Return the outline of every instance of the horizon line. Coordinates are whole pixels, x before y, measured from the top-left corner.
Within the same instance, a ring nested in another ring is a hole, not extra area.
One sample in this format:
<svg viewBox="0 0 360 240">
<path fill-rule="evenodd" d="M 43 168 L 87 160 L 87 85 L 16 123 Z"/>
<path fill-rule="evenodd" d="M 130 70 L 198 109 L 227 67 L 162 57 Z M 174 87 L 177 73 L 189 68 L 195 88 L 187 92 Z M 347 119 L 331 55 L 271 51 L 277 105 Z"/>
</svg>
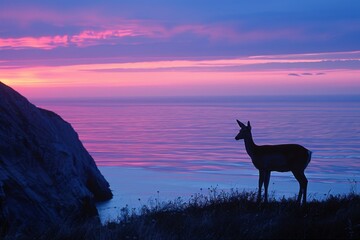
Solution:
<svg viewBox="0 0 360 240">
<path fill-rule="evenodd" d="M 99 96 L 91 97 L 93 96 L 70 97 L 39 97 L 31 98 L 25 97 L 29 100 L 34 101 L 97 101 L 129 100 L 128 101 L 135 100 L 133 101 L 150 100 L 159 101 L 161 100 L 180 101 L 184 100 L 188 102 L 192 100 L 201 102 L 204 101 L 224 100 L 229 101 L 233 100 L 262 101 L 268 100 L 273 102 L 280 101 L 305 102 L 315 101 L 346 102 L 360 102 L 360 94 L 312 94 L 306 95 L 302 94 L 296 95 L 272 95 L 193 95 L 185 96 L 187 95 L 169 96 L 160 95 L 146 96 Z"/>
</svg>

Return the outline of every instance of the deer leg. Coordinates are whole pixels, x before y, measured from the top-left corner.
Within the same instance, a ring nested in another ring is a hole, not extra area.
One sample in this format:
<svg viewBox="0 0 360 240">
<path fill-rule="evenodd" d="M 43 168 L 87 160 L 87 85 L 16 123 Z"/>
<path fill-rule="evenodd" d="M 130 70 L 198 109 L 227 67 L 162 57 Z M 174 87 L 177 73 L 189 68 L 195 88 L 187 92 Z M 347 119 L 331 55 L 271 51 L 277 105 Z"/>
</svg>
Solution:
<svg viewBox="0 0 360 240">
<path fill-rule="evenodd" d="M 258 188 L 258 192 L 257 201 L 260 202 L 261 200 L 261 192 L 262 186 L 264 182 L 264 179 L 265 175 L 264 171 L 260 170 L 259 171 L 259 177 Z"/>
<path fill-rule="evenodd" d="M 308 181 L 303 171 L 301 174 L 302 178 L 302 182 L 303 188 L 302 186 L 303 191 L 302 189 L 303 193 L 303 204 L 306 204 L 307 198 L 306 200 L 307 196 L 307 189 Z"/>
<path fill-rule="evenodd" d="M 268 201 L 268 188 L 271 172 L 272 171 L 264 171 L 265 173 L 264 180 L 265 196 L 265 203 L 269 202 Z"/>
<path fill-rule="evenodd" d="M 300 205 L 301 202 L 301 198 L 303 198 L 303 204 L 307 203 L 306 202 L 307 188 L 308 181 L 304 173 L 305 172 L 293 172 L 293 173 L 295 177 L 299 183 L 300 188 L 299 191 L 298 199 L 297 200 Z"/>
<path fill-rule="evenodd" d="M 303 190 L 304 188 L 303 192 L 304 196 L 303 194 L 303 204 L 306 204 L 307 200 L 307 189 L 308 181 L 305 175 L 304 174 L 305 181 L 304 186 Z"/>
</svg>

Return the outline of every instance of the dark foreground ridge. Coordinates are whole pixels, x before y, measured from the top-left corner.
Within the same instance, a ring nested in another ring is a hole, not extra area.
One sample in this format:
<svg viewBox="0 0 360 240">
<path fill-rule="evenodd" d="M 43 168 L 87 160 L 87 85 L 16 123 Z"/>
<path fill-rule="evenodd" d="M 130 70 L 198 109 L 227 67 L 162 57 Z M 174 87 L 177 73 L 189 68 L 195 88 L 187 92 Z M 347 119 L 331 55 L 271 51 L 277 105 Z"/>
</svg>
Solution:
<svg viewBox="0 0 360 240">
<path fill-rule="evenodd" d="M 93 159 L 83 146 L 73 128 L 59 116 L 53 112 L 38 108 L 14 90 L 0 82 L 0 238 L 17 239 L 28 238 L 32 236 L 39 236 L 53 226 L 64 226 L 71 223 L 83 223 L 91 220 L 99 224 L 98 214 L 94 202 L 110 199 L 112 195 L 108 183 L 100 173 Z"/>
<path fill-rule="evenodd" d="M 43 238 L 60 239 L 88 239 L 113 240 L 117 239 L 170 240 L 220 240 L 243 239 L 360 239 L 360 195 L 352 193 L 342 196 L 329 196 L 323 201 L 312 200 L 304 207 L 300 207 L 294 198 L 275 200 L 271 197 L 267 204 L 257 202 L 256 192 L 240 192 L 236 190 L 228 192 L 217 192 L 216 189 L 211 189 L 208 195 L 199 194 L 195 195 L 188 201 L 184 201 L 180 198 L 169 202 L 160 203 L 156 200 L 152 205 L 143 207 L 139 210 L 124 208 L 119 211 L 119 222 L 109 222 L 103 226 L 88 225 L 74 226 L 70 228 L 54 229 L 48 232 Z"/>
</svg>

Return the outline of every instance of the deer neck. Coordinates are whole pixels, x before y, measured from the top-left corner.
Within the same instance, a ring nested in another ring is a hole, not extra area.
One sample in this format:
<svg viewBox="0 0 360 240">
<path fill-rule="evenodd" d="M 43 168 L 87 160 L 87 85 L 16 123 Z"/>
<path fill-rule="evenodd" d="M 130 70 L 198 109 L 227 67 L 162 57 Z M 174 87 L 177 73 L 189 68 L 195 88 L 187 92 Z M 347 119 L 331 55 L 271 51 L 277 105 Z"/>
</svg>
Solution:
<svg viewBox="0 0 360 240">
<path fill-rule="evenodd" d="M 245 147 L 248 154 L 251 158 L 253 157 L 256 146 L 257 146 L 254 142 L 251 132 L 250 132 L 248 136 L 244 138 Z"/>
</svg>

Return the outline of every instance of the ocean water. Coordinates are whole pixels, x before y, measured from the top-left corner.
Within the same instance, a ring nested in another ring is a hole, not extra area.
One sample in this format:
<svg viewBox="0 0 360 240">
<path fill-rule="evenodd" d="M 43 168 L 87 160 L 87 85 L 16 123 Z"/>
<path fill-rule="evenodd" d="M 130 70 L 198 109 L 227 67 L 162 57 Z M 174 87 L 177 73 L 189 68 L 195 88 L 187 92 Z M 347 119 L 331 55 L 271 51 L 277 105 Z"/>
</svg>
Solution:
<svg viewBox="0 0 360 240">
<path fill-rule="evenodd" d="M 55 112 L 71 124 L 78 133 L 81 141 L 93 157 L 102 173 L 109 182 L 115 199 L 98 205 L 99 212 L 103 221 L 114 219 L 119 216 L 120 209 L 126 205 L 132 208 L 137 208 L 144 204 L 170 200 L 180 197 L 186 200 L 194 193 L 208 193 L 209 189 L 214 189 L 228 191 L 232 189 L 256 190 L 258 174 L 246 152 L 243 141 L 235 141 L 234 137 L 240 131 L 235 119 L 245 122 L 251 121 L 254 140 L 258 145 L 269 144 L 296 143 L 301 144 L 313 152 L 312 159 L 305 173 L 309 181 L 308 194 L 310 198 L 322 198 L 332 194 L 345 194 L 351 191 L 359 192 L 360 168 L 360 98 L 351 96 L 346 98 L 338 97 L 308 97 L 304 98 L 268 97 L 253 97 L 143 98 L 47 100 L 39 99 L 32 101 L 38 106 Z M 295 196 L 298 191 L 298 184 L 291 173 L 274 173 L 271 178 L 269 190 L 275 196 Z"/>
</svg>

